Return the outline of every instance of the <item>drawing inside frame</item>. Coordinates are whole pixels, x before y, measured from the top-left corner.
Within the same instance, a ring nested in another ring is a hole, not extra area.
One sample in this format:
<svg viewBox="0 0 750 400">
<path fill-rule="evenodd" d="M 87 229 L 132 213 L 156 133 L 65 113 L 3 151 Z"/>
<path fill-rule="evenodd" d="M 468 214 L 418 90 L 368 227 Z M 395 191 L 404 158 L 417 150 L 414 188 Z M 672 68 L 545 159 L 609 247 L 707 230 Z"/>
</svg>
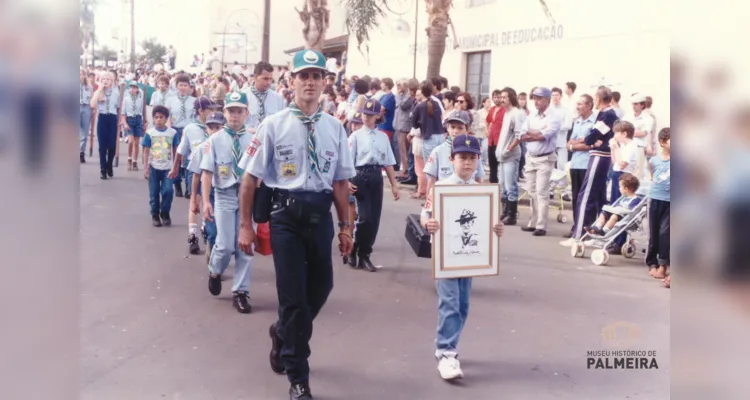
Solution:
<svg viewBox="0 0 750 400">
<path fill-rule="evenodd" d="M 433 276 L 436 279 L 487 276 L 499 275 L 499 237 L 491 230 L 494 224 L 499 223 L 501 215 L 501 197 L 500 186 L 496 184 L 477 184 L 473 185 L 435 185 L 433 189 L 434 216 L 440 224 L 440 228 L 433 237 L 432 250 Z"/>
</svg>

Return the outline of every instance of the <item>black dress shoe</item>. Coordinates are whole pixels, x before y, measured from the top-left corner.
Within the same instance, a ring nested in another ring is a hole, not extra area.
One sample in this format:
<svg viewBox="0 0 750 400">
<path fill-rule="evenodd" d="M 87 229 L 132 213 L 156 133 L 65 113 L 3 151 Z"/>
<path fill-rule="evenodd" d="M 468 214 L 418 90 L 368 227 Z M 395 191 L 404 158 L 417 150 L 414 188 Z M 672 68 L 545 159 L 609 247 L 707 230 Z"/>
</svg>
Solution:
<svg viewBox="0 0 750 400">
<path fill-rule="evenodd" d="M 357 268 L 359 269 L 363 269 L 369 272 L 376 272 L 377 270 L 376 268 L 371 261 L 369 257 L 369 255 L 360 255 L 359 258 L 359 263 L 357 264 Z"/>
<path fill-rule="evenodd" d="M 107 175 L 105 171 L 101 171 L 100 178 L 100 179 L 104 180 L 108 179 Z"/>
<path fill-rule="evenodd" d="M 417 184 L 417 180 L 415 179 L 407 179 L 405 180 L 400 182 L 401 184 L 406 185 L 415 185 Z"/>
<path fill-rule="evenodd" d="M 164 226 L 171 226 L 171 218 L 169 214 L 169 213 L 162 212 L 161 215 L 162 222 Z"/>
<path fill-rule="evenodd" d="M 271 338 L 272 342 L 272 347 L 269 358 L 272 371 L 278 374 L 284 374 L 285 370 L 285 365 L 281 356 L 281 351 L 283 346 L 283 342 L 278 333 L 275 322 L 269 327 L 269 334 Z"/>
<path fill-rule="evenodd" d="M 188 239 L 189 247 L 189 253 L 194 255 L 199 253 L 200 249 L 197 236 L 194 234 L 190 234 Z"/>
<path fill-rule="evenodd" d="M 290 400 L 312 400 L 313 398 L 308 383 L 295 383 L 297 384 L 292 384 L 289 392 Z"/>
<path fill-rule="evenodd" d="M 183 192 L 181 183 L 174 183 L 174 196 L 177 197 L 183 197 Z"/>
<path fill-rule="evenodd" d="M 208 285 L 209 292 L 213 295 L 216 296 L 220 295 L 222 288 L 221 275 L 217 275 L 216 277 L 213 277 L 212 274 L 209 274 Z"/>
<path fill-rule="evenodd" d="M 545 236 L 547 232 L 546 231 L 546 230 L 541 229 L 537 229 L 533 231 L 532 235 L 535 236 Z"/>
<path fill-rule="evenodd" d="M 244 292 L 233 292 L 233 305 L 236 310 L 240 313 L 247 314 L 251 312 L 251 307 L 247 300 L 249 296 Z"/>
<path fill-rule="evenodd" d="M 80 154 L 80 163 L 85 163 L 85 155 L 82 151 Z"/>
<path fill-rule="evenodd" d="M 154 227 L 161 227 L 162 225 L 162 223 L 160 217 L 157 215 L 152 215 L 152 223 Z"/>
<path fill-rule="evenodd" d="M 354 242 L 351 253 L 347 256 L 346 255 L 347 260 L 346 262 L 348 263 L 350 267 L 354 268 L 358 268 L 357 257 L 358 245 Z"/>
<path fill-rule="evenodd" d="M 572 231 L 570 232 L 568 232 L 563 235 L 563 238 L 571 238 L 573 235 Z"/>
<path fill-rule="evenodd" d="M 111 178 L 113 177 L 113 169 L 112 167 L 108 167 L 107 172 L 108 177 Z"/>
<path fill-rule="evenodd" d="M 520 228 L 522 229 L 521 230 L 525 232 L 534 232 L 536 229 L 533 227 L 524 226 Z"/>
</svg>

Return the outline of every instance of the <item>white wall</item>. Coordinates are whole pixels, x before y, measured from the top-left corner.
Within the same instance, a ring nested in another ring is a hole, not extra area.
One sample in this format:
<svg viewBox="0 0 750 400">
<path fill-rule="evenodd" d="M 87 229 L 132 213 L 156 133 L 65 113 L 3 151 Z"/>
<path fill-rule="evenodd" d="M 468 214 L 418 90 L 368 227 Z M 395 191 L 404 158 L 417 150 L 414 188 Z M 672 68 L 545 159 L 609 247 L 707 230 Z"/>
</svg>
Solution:
<svg viewBox="0 0 750 400">
<path fill-rule="evenodd" d="M 562 87 L 567 80 L 577 82 L 580 93 L 592 93 L 602 80 L 623 94 L 625 108 L 630 94 L 638 90 L 654 97 L 654 108 L 660 126 L 669 125 L 669 69 L 670 43 L 666 3 L 661 1 L 637 0 L 604 3 L 591 0 L 547 0 L 555 21 L 555 25 L 546 17 L 535 0 L 519 2 L 500 0 L 495 4 L 465 9 L 466 2 L 458 1 L 451 13 L 461 48 L 453 50 L 454 39 L 451 35 L 441 67 L 441 74 L 449 80 L 450 84 L 465 87 L 466 52 L 490 50 L 492 63 L 490 85 L 492 89 L 510 86 L 519 91 L 528 91 L 534 86 Z M 347 74 L 398 78 L 412 76 L 413 55 L 414 11 L 401 17 L 411 25 L 411 37 L 398 36 L 392 28 L 395 18 L 388 18 L 372 36 L 369 60 L 356 51 L 356 42 L 351 39 Z M 425 10 L 420 6 L 417 53 L 417 79 L 423 79 L 427 66 L 427 38 L 424 30 L 426 19 Z M 553 27 L 555 32 L 562 31 L 562 37 L 519 44 L 516 30 Z"/>
</svg>

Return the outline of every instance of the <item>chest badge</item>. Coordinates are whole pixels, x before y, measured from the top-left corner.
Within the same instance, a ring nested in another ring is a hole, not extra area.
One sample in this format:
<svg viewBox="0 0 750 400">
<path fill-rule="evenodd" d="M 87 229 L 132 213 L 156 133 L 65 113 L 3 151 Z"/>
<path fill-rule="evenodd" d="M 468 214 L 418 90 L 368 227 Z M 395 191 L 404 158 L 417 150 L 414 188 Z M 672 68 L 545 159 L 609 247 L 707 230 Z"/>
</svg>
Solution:
<svg viewBox="0 0 750 400">
<path fill-rule="evenodd" d="M 331 163 L 330 161 L 326 161 L 323 168 L 322 172 L 324 173 L 328 173 L 330 169 L 331 165 Z"/>
<path fill-rule="evenodd" d="M 293 177 L 297 176 L 297 169 L 296 164 L 290 163 L 283 163 L 282 166 L 282 176 L 287 177 Z"/>
</svg>

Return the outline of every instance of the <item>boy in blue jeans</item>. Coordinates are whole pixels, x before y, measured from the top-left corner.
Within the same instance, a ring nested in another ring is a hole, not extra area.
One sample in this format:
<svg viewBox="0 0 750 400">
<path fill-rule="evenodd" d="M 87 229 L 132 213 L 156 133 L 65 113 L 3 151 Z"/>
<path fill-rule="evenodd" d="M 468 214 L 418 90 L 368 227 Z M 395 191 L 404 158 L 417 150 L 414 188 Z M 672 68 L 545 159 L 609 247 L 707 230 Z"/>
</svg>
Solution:
<svg viewBox="0 0 750 400">
<path fill-rule="evenodd" d="M 648 213 L 649 225 L 649 242 L 646 257 L 646 263 L 649 269 L 649 275 L 657 279 L 664 279 L 665 285 L 669 286 L 668 274 L 670 265 L 670 135 L 670 128 L 666 127 L 659 132 L 658 138 L 661 149 L 660 153 L 649 160 L 649 167 L 652 182 L 649 195 L 649 209 Z"/>
<path fill-rule="evenodd" d="M 436 350 L 435 355 L 438 360 L 438 371 L 443 379 L 450 380 L 464 377 L 460 367 L 457 348 L 461 333 L 468 317 L 470 295 L 472 278 L 449 278 L 436 280 L 436 284 L 438 295 L 438 323 L 436 339 Z M 481 152 L 481 146 L 479 140 L 473 136 L 462 134 L 454 137 L 451 147 L 450 159 L 454 171 L 451 175 L 435 183 L 435 185 L 454 184 L 477 184 L 473 177 L 478 165 Z M 435 234 L 440 228 L 440 224 L 433 216 L 432 193 L 427 198 L 421 214 L 421 222 L 428 232 Z M 493 226 L 493 230 L 498 237 L 502 236 L 503 230 L 503 225 L 501 221 Z"/>
<path fill-rule="evenodd" d="M 201 191 L 201 177 L 202 171 L 200 167 L 207 140 L 197 146 L 190 160 L 187 168 L 188 172 L 193 174 L 191 182 L 191 212 L 197 215 L 200 209 Z M 206 245 L 206 257 L 207 263 L 210 259 L 210 254 L 216 240 L 217 230 L 215 221 L 211 219 L 204 219 L 202 230 L 204 241 Z M 218 111 L 214 111 L 207 115 L 206 124 L 207 132 L 209 137 L 223 128 L 226 121 L 222 112 Z M 211 187 L 209 202 L 214 206 L 214 191 Z"/>
<path fill-rule="evenodd" d="M 177 145 L 175 139 L 176 131 L 166 125 L 169 115 L 169 110 L 163 106 L 156 106 L 152 111 L 154 127 L 147 131 L 142 141 L 143 151 L 144 177 L 149 183 L 150 203 L 153 227 L 171 226 L 170 212 L 173 195 L 173 183 L 168 174 L 173 165 L 173 152 Z"/>
</svg>

